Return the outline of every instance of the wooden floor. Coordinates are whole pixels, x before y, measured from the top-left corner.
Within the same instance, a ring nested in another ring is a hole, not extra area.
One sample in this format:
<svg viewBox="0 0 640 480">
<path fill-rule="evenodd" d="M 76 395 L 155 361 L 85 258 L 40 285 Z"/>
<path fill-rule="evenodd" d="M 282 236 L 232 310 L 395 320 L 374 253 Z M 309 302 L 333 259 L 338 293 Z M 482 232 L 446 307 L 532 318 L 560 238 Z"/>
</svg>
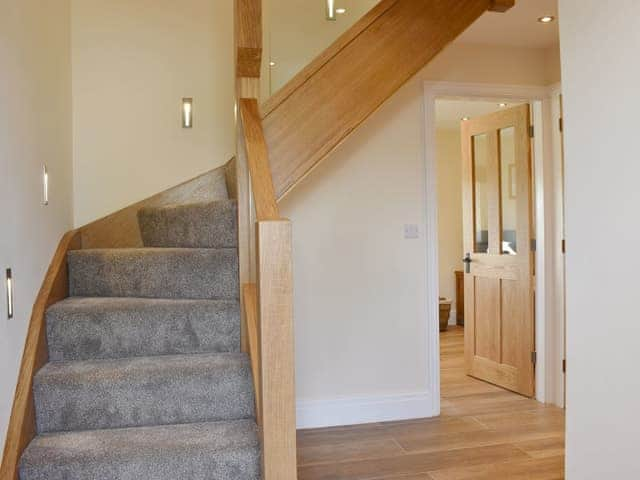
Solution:
<svg viewBox="0 0 640 480">
<path fill-rule="evenodd" d="M 449 331 L 441 335 L 442 381 L 442 416 L 438 418 L 325 429 L 299 431 L 298 440 L 299 480 L 377 479 L 382 480 L 549 480 L 563 479 L 564 447 L 564 413 L 561 409 L 544 405 L 477 380 L 465 376 L 463 366 L 463 328 L 450 326 Z"/>
</svg>

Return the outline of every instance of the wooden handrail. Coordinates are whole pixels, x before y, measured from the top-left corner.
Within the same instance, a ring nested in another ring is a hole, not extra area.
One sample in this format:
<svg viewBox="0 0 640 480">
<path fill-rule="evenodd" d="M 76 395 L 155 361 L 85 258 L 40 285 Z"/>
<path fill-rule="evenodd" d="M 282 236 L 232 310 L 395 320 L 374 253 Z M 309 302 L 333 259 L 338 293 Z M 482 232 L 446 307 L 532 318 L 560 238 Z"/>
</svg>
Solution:
<svg viewBox="0 0 640 480">
<path fill-rule="evenodd" d="M 2 463 L 0 467 L 0 480 L 19 480 L 19 464 L 22 453 L 29 443 L 36 436 L 36 423 L 35 408 L 33 396 L 33 378 L 35 374 L 48 360 L 48 355 L 45 314 L 48 307 L 68 296 L 68 272 L 66 259 L 68 251 L 81 249 L 81 239 L 79 230 L 74 230 L 65 234 L 59 243 L 33 307 L 24 348 L 5 444 Z"/>
<path fill-rule="evenodd" d="M 241 98 L 239 102 L 239 108 L 242 121 L 242 129 L 244 136 L 244 141 L 255 205 L 256 213 L 258 221 L 276 220 L 280 217 L 275 195 L 269 162 L 267 146 L 265 141 L 261 117 L 259 111 L 257 99 Z"/>
</svg>

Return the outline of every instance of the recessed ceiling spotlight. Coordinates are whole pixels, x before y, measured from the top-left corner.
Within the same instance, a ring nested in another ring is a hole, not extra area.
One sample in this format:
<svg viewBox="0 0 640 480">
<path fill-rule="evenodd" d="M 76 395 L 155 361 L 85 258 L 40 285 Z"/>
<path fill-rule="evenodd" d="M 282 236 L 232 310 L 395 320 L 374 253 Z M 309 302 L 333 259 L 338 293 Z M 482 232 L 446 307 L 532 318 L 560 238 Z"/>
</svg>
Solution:
<svg viewBox="0 0 640 480">
<path fill-rule="evenodd" d="M 555 19 L 555 17 L 553 16 L 547 15 L 538 18 L 538 22 L 543 23 L 550 23 L 554 21 Z"/>
<path fill-rule="evenodd" d="M 347 10 L 345 9 L 347 8 L 337 8 L 336 11 L 337 14 L 345 14 Z"/>
</svg>

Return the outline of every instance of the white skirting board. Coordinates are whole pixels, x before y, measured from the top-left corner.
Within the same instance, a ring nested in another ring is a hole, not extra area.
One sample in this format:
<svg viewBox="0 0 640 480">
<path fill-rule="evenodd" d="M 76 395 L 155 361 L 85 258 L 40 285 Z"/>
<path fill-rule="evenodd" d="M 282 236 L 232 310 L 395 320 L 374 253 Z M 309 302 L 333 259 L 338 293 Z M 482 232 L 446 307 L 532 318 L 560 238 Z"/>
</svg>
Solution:
<svg viewBox="0 0 640 480">
<path fill-rule="evenodd" d="M 411 419 L 432 417 L 437 415 L 432 395 L 428 392 L 405 394 L 387 396 L 348 398 L 331 400 L 301 401 L 297 402 L 297 428 L 302 429 L 329 427 Z"/>
</svg>

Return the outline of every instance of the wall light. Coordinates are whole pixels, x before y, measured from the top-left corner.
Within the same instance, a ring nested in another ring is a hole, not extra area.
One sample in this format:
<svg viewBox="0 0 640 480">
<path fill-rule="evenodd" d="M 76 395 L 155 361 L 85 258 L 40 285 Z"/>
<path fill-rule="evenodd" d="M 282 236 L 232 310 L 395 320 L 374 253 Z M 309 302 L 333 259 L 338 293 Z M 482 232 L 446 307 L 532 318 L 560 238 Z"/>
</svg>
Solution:
<svg viewBox="0 0 640 480">
<path fill-rule="evenodd" d="M 327 0 L 327 20 L 331 21 L 335 21 L 336 19 L 336 15 L 335 0 Z"/>
<path fill-rule="evenodd" d="M 346 8 L 337 8 L 336 11 L 337 14 L 345 14 L 347 12 Z"/>
<path fill-rule="evenodd" d="M 43 164 L 43 172 L 42 170 L 43 178 L 42 177 L 43 185 L 43 195 L 42 202 L 45 206 L 49 204 L 49 180 L 47 166 Z"/>
<path fill-rule="evenodd" d="M 461 120 L 464 121 L 469 121 L 470 119 L 470 118 L 465 116 L 464 118 L 463 116 Z"/>
<path fill-rule="evenodd" d="M 7 315 L 8 319 L 12 319 L 14 315 L 14 308 L 13 299 L 14 295 L 13 290 L 13 286 L 12 271 L 9 267 L 6 270 L 6 284 L 7 306 Z"/>
<path fill-rule="evenodd" d="M 276 66 L 276 62 L 272 61 L 269 62 L 270 67 L 274 67 Z"/>
<path fill-rule="evenodd" d="M 499 103 L 499 105 L 497 105 L 501 108 L 503 108 L 507 107 L 507 103 Z"/>
<path fill-rule="evenodd" d="M 547 15 L 538 18 L 538 22 L 543 23 L 550 23 L 554 21 L 555 19 L 555 17 L 553 16 Z"/>
<path fill-rule="evenodd" d="M 193 124 L 193 98 L 182 98 L 182 128 L 192 128 Z"/>
</svg>

